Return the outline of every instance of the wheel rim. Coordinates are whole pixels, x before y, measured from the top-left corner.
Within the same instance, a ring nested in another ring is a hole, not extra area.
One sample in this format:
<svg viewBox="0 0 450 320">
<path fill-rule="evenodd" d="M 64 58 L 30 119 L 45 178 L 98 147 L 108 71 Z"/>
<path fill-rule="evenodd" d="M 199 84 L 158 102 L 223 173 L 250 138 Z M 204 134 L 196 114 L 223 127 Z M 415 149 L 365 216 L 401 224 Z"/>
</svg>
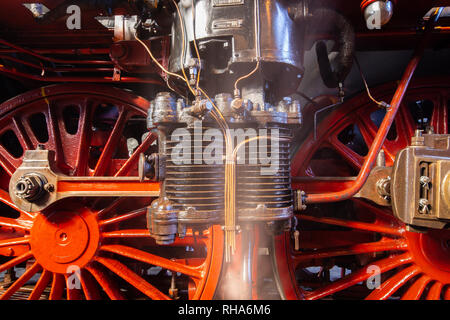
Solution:
<svg viewBox="0 0 450 320">
<path fill-rule="evenodd" d="M 342 203 L 311 206 L 301 215 L 297 215 L 300 234 L 300 251 L 295 251 L 292 237 L 288 234 L 276 238 L 274 244 L 276 264 L 283 295 L 288 299 L 319 299 L 323 298 L 384 299 L 392 298 L 413 299 L 450 299 L 450 279 L 449 230 L 433 231 L 423 234 L 407 231 L 404 224 L 395 218 L 390 209 L 382 208 L 362 200 L 355 199 Z M 380 112 L 363 94 L 345 103 L 323 120 L 318 129 L 317 142 L 313 138 L 313 134 L 302 144 L 293 160 L 293 176 L 313 177 L 318 176 L 355 176 L 364 161 L 364 156 L 375 135 L 380 116 L 373 115 Z M 442 84 L 449 81 L 434 81 L 416 82 L 408 92 L 396 118 L 395 125 L 383 147 L 388 167 L 392 165 L 397 152 L 408 145 L 416 127 L 434 126 L 436 133 L 448 134 L 450 87 Z M 353 182 L 336 179 L 332 181 L 304 182 L 299 188 L 312 193 L 332 191 L 345 188 Z M 373 90 L 376 97 L 389 102 L 396 88 L 395 84 L 388 84 Z M 375 274 L 380 273 L 378 290 L 367 284 L 376 281 Z M 420 108 L 414 107 L 413 103 L 420 101 Z M 418 110 L 423 114 L 418 116 Z"/>
<path fill-rule="evenodd" d="M 150 149 L 155 137 L 148 134 L 134 151 L 127 150 L 126 138 L 135 138 L 139 141 L 145 130 L 145 114 L 150 102 L 123 90 L 109 87 L 84 85 L 76 86 L 56 85 L 29 92 L 0 105 L 0 199 L 4 213 L 0 218 L 0 255 L 4 257 L 0 267 L 0 272 L 15 269 L 20 273 L 23 265 L 27 265 L 25 271 L 2 290 L 0 299 L 23 297 L 30 299 L 138 299 L 142 298 L 165 299 L 176 297 L 195 299 L 212 299 L 221 269 L 223 243 L 220 231 L 215 227 L 200 231 L 188 230 L 186 237 L 163 249 L 155 244 L 146 227 L 145 211 L 151 199 L 66 199 L 42 212 L 33 214 L 20 210 L 11 202 L 7 189 L 10 176 L 20 164 L 25 150 L 36 149 L 39 144 L 55 152 L 58 169 L 66 175 L 137 176 L 137 162 L 139 153 Z"/>
</svg>

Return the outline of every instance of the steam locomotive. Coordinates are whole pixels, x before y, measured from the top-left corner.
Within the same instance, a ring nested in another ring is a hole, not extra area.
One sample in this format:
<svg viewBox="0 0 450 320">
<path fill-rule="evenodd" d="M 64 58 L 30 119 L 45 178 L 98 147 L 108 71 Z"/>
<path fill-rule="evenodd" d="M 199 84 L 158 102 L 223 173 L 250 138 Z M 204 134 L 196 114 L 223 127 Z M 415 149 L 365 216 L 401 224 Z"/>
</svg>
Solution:
<svg viewBox="0 0 450 320">
<path fill-rule="evenodd" d="M 0 299 L 60 300 L 137 299 L 355 299 L 450 300 L 450 1 L 384 0 L 40 0 L 34 3 L 16 0 L 1 3 L 0 13 Z"/>
</svg>

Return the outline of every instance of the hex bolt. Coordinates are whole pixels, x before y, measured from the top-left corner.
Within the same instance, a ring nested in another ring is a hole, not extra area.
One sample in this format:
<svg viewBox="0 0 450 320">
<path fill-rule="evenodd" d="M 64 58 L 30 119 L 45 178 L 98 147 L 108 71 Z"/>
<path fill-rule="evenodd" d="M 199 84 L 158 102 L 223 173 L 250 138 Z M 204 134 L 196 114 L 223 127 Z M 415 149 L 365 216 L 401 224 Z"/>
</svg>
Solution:
<svg viewBox="0 0 450 320">
<path fill-rule="evenodd" d="M 45 189 L 44 188 L 46 181 L 45 177 L 35 173 L 30 173 L 23 176 L 17 180 L 14 190 L 16 197 L 26 200 L 30 202 L 34 201 L 38 199 L 42 196 Z"/>
<path fill-rule="evenodd" d="M 427 176 L 421 176 L 419 181 L 420 181 L 421 186 L 426 189 L 430 189 L 430 187 L 431 179 Z"/>
<path fill-rule="evenodd" d="M 244 111 L 245 107 L 244 108 L 244 103 L 243 99 L 239 98 L 236 98 L 232 100 L 231 105 L 232 110 L 236 113 L 240 113 Z"/>
<path fill-rule="evenodd" d="M 55 190 L 55 186 L 52 184 L 48 183 L 44 185 L 44 190 L 50 193 L 54 191 Z"/>
<path fill-rule="evenodd" d="M 305 191 L 301 191 L 298 193 L 297 200 L 298 210 L 302 210 L 303 211 L 307 209 L 307 207 L 305 203 L 306 197 L 306 195 Z"/>
<path fill-rule="evenodd" d="M 411 145 L 414 146 L 424 146 L 425 144 L 425 140 L 422 134 L 422 130 L 416 130 L 415 133 L 414 137 L 411 138 Z"/>
<path fill-rule="evenodd" d="M 384 150 L 381 149 L 378 154 L 377 157 L 376 161 L 376 165 L 379 167 L 385 167 L 386 165 L 386 159 Z"/>
<path fill-rule="evenodd" d="M 430 205 L 428 200 L 426 199 L 420 199 L 419 202 L 419 213 L 422 214 L 428 214 L 430 211 Z"/>
<path fill-rule="evenodd" d="M 385 178 L 383 178 L 377 181 L 376 185 L 376 189 L 378 193 L 382 198 L 387 200 L 390 198 L 391 194 L 391 178 L 389 177 Z"/>
</svg>

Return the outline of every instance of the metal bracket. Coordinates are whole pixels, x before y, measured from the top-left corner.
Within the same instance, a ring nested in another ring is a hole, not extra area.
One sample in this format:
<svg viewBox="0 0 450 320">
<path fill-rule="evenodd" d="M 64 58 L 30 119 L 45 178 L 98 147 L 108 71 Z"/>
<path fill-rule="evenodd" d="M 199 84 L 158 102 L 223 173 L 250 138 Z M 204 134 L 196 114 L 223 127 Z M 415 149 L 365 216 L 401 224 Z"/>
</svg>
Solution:
<svg viewBox="0 0 450 320">
<path fill-rule="evenodd" d="M 152 182 L 140 182 L 138 177 L 89 177 L 67 176 L 60 174 L 55 170 L 54 159 L 54 152 L 49 150 L 27 150 L 25 152 L 22 164 L 17 169 L 10 179 L 9 192 L 11 199 L 18 208 L 30 212 L 35 212 L 43 210 L 55 202 L 62 199 L 72 197 L 155 197 L 159 196 L 159 184 Z M 27 195 L 27 191 L 33 193 Z"/>
</svg>

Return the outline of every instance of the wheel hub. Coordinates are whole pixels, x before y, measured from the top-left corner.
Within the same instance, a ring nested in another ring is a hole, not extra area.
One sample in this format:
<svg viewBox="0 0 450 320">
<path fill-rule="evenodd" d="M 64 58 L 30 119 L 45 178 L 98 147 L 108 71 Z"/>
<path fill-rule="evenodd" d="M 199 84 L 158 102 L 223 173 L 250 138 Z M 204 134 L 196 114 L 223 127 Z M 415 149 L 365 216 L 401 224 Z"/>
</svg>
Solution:
<svg viewBox="0 0 450 320">
<path fill-rule="evenodd" d="M 415 262 L 425 271 L 429 274 L 433 274 L 437 278 L 445 278 L 439 280 L 446 282 L 450 279 L 450 232 L 447 230 L 429 230 L 426 234 L 411 232 L 407 232 L 406 237 Z"/>
<path fill-rule="evenodd" d="M 98 247 L 99 239 L 99 229 L 97 221 L 94 216 L 88 209 L 80 213 L 76 212 L 54 212 L 48 215 L 40 214 L 35 219 L 31 232 L 31 238 L 30 242 L 32 250 L 38 263 L 48 270 L 59 273 L 67 273 L 68 268 L 74 266 L 81 268 L 87 264 L 93 257 Z"/>
</svg>

